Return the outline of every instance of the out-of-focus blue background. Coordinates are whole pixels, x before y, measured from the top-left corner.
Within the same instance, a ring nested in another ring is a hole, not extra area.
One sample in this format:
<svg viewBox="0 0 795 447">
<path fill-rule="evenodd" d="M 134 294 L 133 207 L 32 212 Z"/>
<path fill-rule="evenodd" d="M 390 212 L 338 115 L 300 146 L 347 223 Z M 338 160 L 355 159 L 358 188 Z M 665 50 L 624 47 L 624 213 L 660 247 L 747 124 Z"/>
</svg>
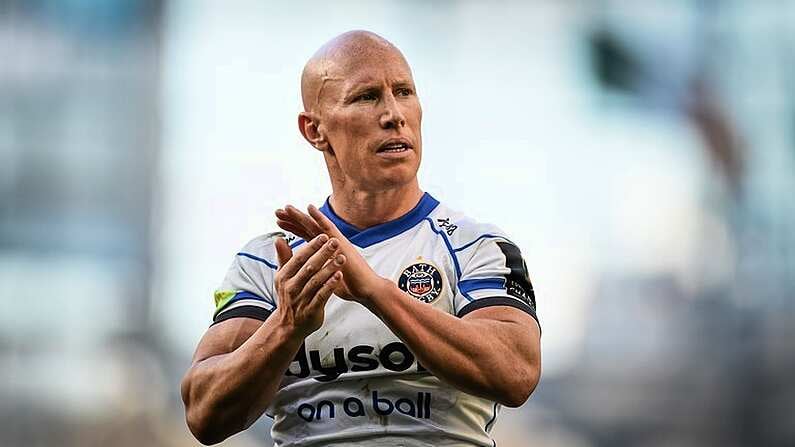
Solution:
<svg viewBox="0 0 795 447">
<path fill-rule="evenodd" d="M 713 1 L 321 2 L 98 0 L 1 0 L 0 9 L 0 446 L 198 446 L 185 428 L 178 384 L 213 310 L 211 295 L 239 247 L 248 239 L 275 228 L 272 210 L 284 204 L 320 204 L 330 190 L 321 158 L 297 132 L 300 70 L 314 50 L 337 33 L 360 28 L 378 32 L 401 48 L 412 65 L 424 111 L 424 159 L 420 174 L 423 187 L 455 208 L 504 228 L 523 249 L 536 289 L 543 328 L 543 379 L 533 397 L 520 409 L 504 411 L 494 430 L 500 446 L 795 446 L 795 322 L 795 1 Z M 265 417 L 250 430 L 225 442 L 230 446 L 269 445 L 269 420 Z"/>
</svg>

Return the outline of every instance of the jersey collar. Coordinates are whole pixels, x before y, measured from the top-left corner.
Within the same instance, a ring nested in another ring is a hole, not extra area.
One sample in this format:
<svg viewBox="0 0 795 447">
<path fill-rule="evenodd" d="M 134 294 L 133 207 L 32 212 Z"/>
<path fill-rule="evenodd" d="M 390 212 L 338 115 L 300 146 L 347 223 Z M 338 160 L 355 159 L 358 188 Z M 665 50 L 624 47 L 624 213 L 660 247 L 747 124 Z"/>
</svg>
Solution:
<svg viewBox="0 0 795 447">
<path fill-rule="evenodd" d="M 333 210 L 328 199 L 319 210 L 330 219 L 350 242 L 361 248 L 365 248 L 396 236 L 415 226 L 431 213 L 440 203 L 426 192 L 415 207 L 400 218 L 381 224 L 361 230 L 348 223 L 338 216 Z"/>
</svg>

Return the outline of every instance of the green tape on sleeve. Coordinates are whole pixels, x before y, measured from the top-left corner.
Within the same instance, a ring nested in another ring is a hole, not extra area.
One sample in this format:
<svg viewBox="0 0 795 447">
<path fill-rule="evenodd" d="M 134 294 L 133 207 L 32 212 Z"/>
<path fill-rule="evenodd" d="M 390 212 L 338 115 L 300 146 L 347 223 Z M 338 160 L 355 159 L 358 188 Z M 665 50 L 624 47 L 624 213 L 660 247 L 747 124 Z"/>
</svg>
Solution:
<svg viewBox="0 0 795 447">
<path fill-rule="evenodd" d="M 215 312 L 216 314 L 236 295 L 237 291 L 231 290 L 218 290 L 214 292 Z"/>
</svg>

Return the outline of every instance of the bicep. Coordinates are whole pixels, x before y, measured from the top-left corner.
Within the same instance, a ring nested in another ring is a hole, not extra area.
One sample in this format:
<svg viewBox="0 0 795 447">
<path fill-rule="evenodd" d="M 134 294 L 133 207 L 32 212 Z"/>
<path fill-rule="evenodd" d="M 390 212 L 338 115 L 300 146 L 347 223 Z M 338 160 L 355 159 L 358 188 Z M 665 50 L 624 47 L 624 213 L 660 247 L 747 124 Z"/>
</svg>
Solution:
<svg viewBox="0 0 795 447">
<path fill-rule="evenodd" d="M 193 359 L 194 364 L 215 356 L 231 353 L 239 347 L 254 334 L 259 327 L 263 324 L 263 321 L 257 319 L 245 317 L 239 317 L 224 320 L 210 326 L 201 339 L 195 352 Z"/>
<path fill-rule="evenodd" d="M 490 362 L 488 368 L 488 375 L 492 380 L 493 389 L 500 390 L 497 394 L 502 400 L 497 401 L 511 407 L 518 407 L 526 401 L 535 389 L 539 381 L 541 373 L 540 329 L 534 318 L 522 310 L 507 306 L 494 306 L 476 309 L 462 319 L 481 325 L 480 333 L 492 338 L 489 340 Z"/>
<path fill-rule="evenodd" d="M 480 323 L 488 327 L 490 332 L 501 341 L 507 347 L 520 357 L 527 359 L 534 363 L 540 363 L 540 328 L 536 319 L 524 311 L 514 307 L 504 306 L 490 306 L 475 310 L 463 316 L 462 320 Z"/>
</svg>

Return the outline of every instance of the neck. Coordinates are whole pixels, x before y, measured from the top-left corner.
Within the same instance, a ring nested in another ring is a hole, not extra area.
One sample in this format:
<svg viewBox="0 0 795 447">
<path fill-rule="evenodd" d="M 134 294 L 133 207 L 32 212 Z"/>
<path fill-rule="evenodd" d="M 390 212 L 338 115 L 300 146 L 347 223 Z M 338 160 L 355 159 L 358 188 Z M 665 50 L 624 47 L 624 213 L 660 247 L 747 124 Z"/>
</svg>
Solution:
<svg viewBox="0 0 795 447">
<path fill-rule="evenodd" d="M 363 229 L 394 220 L 406 214 L 417 205 L 423 195 L 423 191 L 419 187 L 416 177 L 413 182 L 396 188 L 377 191 L 366 191 L 353 189 L 349 190 L 345 187 L 335 188 L 329 200 L 332 207 L 338 216 L 355 227 Z"/>
</svg>

